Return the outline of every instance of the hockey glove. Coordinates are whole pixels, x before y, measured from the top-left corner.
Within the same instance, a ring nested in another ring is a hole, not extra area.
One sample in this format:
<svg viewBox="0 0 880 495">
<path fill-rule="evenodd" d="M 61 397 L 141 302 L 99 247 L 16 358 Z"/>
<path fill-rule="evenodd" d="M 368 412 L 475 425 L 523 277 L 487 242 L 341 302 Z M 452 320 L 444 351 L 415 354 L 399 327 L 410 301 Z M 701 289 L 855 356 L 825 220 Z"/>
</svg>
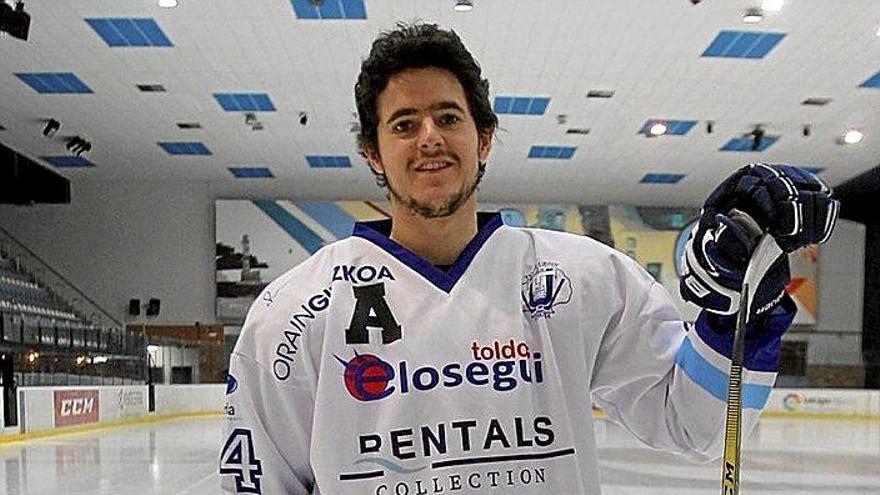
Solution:
<svg viewBox="0 0 880 495">
<path fill-rule="evenodd" d="M 704 205 L 699 223 L 694 227 L 685 249 L 684 273 L 680 281 L 680 291 L 684 299 L 715 313 L 730 315 L 737 311 L 745 269 L 760 234 L 765 231 L 772 235 L 786 254 L 806 245 L 824 242 L 831 234 L 839 209 L 839 203 L 831 197 L 831 190 L 814 175 L 791 166 L 753 164 L 740 169 L 713 191 Z M 756 312 L 759 316 L 773 309 L 785 296 L 785 288 L 790 280 L 789 266 L 787 256 L 783 256 L 772 266 L 758 286 L 755 296 Z"/>
</svg>

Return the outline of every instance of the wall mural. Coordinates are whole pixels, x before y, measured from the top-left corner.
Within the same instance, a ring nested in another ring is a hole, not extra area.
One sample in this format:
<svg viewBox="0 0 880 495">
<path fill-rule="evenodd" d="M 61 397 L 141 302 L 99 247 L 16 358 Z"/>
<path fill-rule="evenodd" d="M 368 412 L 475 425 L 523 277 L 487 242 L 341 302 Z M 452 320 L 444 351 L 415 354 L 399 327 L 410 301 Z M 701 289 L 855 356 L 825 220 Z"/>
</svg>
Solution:
<svg viewBox="0 0 880 495">
<path fill-rule="evenodd" d="M 304 260 L 324 245 L 350 235 L 355 222 L 387 218 L 387 203 L 356 201 L 321 202 L 296 202 L 281 200 L 217 200 L 216 208 L 217 317 L 226 324 L 240 324 L 253 300 L 269 282 Z M 586 235 L 613 246 L 633 258 L 667 289 L 687 320 L 695 318 L 698 310 L 678 297 L 679 262 L 687 236 L 698 213 L 698 209 L 618 206 L 532 204 L 505 204 L 481 204 L 481 210 L 500 211 L 507 225 L 535 227 Z M 792 281 L 788 289 L 800 309 L 794 323 L 808 325 L 816 322 L 817 285 L 816 280 L 818 257 L 815 246 L 797 252 L 791 257 Z"/>
</svg>

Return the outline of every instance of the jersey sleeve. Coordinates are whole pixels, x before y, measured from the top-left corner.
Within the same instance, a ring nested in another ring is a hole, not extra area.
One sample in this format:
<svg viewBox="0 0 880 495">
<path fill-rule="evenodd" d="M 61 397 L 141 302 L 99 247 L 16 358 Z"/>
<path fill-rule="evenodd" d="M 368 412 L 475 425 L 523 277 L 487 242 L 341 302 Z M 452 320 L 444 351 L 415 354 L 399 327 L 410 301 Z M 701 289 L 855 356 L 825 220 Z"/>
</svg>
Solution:
<svg viewBox="0 0 880 495">
<path fill-rule="evenodd" d="M 314 474 L 310 466 L 310 449 L 314 402 L 314 384 L 316 377 L 301 339 L 304 329 L 286 328 L 287 319 L 284 312 L 259 307 L 261 303 L 259 297 L 246 320 L 230 360 L 224 433 L 220 458 L 221 490 L 227 494 L 288 494 L 297 495 L 317 493 Z"/>
<path fill-rule="evenodd" d="M 594 402 L 611 418 L 648 446 L 682 454 L 694 460 L 709 460 L 722 455 L 727 394 L 734 319 L 716 318 L 704 312 L 694 326 L 684 321 L 665 289 L 632 260 L 621 255 L 613 257 L 619 304 L 602 337 L 593 372 L 591 391 Z M 747 438 L 768 398 L 776 376 L 781 335 L 790 323 L 794 312 L 787 304 L 748 332 L 747 345 L 747 357 L 743 372 L 743 438 Z"/>
</svg>

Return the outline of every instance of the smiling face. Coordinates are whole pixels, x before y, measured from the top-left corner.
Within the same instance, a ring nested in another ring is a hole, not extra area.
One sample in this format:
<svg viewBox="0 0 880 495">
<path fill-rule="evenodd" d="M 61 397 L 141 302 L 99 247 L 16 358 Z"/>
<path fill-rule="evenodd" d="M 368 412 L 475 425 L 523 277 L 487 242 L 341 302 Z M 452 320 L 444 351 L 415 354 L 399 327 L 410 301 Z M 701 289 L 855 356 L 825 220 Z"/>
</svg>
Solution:
<svg viewBox="0 0 880 495">
<path fill-rule="evenodd" d="M 452 73 L 444 69 L 429 67 L 405 70 L 391 77 L 377 100 L 378 123 L 377 128 L 378 150 L 368 149 L 367 154 L 374 171 L 385 175 L 392 202 L 426 218 L 434 218 L 452 215 L 463 205 L 475 201 L 473 194 L 479 182 L 479 163 L 485 163 L 491 148 L 491 134 L 479 134 L 469 108 L 463 87 Z"/>
</svg>

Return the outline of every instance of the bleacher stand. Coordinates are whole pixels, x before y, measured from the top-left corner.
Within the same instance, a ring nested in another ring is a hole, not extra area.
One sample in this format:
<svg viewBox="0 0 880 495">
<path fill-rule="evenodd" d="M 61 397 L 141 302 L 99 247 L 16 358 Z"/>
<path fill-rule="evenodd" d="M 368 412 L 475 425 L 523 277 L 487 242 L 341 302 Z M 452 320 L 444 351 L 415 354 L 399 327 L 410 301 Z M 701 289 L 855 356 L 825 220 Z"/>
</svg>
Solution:
<svg viewBox="0 0 880 495">
<path fill-rule="evenodd" d="M 26 270 L 0 249 L 0 351 L 19 353 L 23 357 L 16 371 L 18 385 L 65 385 L 135 383 L 143 380 L 144 346 L 142 338 L 126 334 L 123 328 L 103 327 L 77 312 L 74 307 Z M 99 365 L 86 366 L 91 358 L 98 355 L 106 357 L 107 361 Z M 30 361 L 25 358 L 30 352 L 39 356 Z"/>
</svg>

